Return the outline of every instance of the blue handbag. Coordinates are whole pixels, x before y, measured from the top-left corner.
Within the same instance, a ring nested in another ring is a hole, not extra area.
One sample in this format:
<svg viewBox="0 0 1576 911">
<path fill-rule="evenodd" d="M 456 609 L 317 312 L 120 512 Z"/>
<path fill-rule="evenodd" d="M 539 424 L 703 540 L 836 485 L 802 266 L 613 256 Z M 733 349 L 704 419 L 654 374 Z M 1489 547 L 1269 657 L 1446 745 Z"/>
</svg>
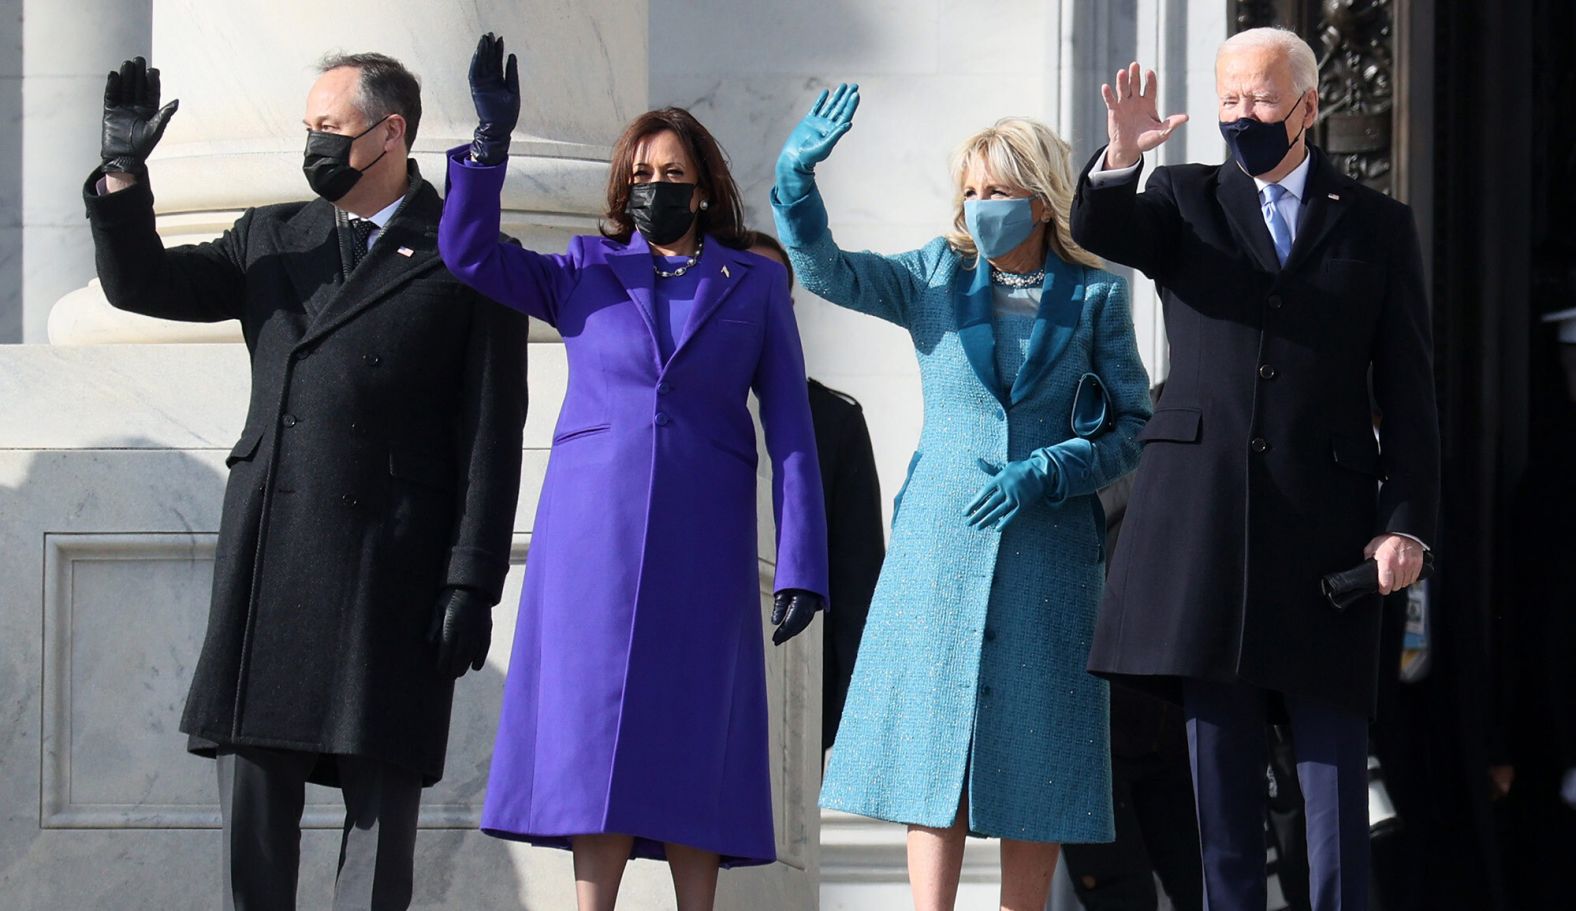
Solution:
<svg viewBox="0 0 1576 911">
<path fill-rule="evenodd" d="M 1080 379 L 1076 388 L 1071 415 L 1071 429 L 1075 436 L 1092 441 L 1115 426 L 1114 410 L 1107 389 L 1095 373 L 1084 373 Z"/>
</svg>

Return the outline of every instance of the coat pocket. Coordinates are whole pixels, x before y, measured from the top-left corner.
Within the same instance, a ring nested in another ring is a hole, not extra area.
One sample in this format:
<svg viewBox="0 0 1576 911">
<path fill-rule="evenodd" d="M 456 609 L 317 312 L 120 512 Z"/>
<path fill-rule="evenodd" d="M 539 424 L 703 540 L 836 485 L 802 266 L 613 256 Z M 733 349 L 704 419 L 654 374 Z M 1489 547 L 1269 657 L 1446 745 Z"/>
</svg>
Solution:
<svg viewBox="0 0 1576 911">
<path fill-rule="evenodd" d="M 239 440 L 225 459 L 226 468 L 233 468 L 236 463 L 243 461 L 250 461 L 255 455 L 264 432 L 260 429 L 244 431 Z"/>
<path fill-rule="evenodd" d="M 557 433 L 552 440 L 554 446 L 608 431 L 611 425 L 607 423 L 569 429 Z"/>
<path fill-rule="evenodd" d="M 1377 444 L 1371 439 L 1354 438 L 1346 435 L 1334 434 L 1331 439 L 1332 457 L 1336 464 L 1351 471 L 1378 479 L 1383 480 Z"/>
<path fill-rule="evenodd" d="M 1157 409 L 1137 435 L 1136 439 L 1142 443 L 1159 441 L 1189 443 L 1196 443 L 1200 440 L 1202 417 L 1201 410 L 1196 408 L 1173 408 Z"/>
</svg>

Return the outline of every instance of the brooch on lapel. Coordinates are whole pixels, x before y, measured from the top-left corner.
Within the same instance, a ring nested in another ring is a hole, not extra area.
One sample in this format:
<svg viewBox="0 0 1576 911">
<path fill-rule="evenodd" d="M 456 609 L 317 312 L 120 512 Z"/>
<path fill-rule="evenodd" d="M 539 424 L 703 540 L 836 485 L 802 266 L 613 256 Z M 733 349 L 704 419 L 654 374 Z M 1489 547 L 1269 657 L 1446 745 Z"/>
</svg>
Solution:
<svg viewBox="0 0 1576 911">
<path fill-rule="evenodd" d="M 1340 201 L 1340 195 L 1335 193 L 1326 194 L 1330 200 L 1336 201 Z"/>
<path fill-rule="evenodd" d="M 731 274 L 727 266 L 723 265 L 721 268 L 722 275 L 726 278 L 731 278 Z"/>
<path fill-rule="evenodd" d="M 400 255 L 408 258 L 413 256 L 413 250 L 407 246 L 400 246 L 396 252 Z"/>
</svg>

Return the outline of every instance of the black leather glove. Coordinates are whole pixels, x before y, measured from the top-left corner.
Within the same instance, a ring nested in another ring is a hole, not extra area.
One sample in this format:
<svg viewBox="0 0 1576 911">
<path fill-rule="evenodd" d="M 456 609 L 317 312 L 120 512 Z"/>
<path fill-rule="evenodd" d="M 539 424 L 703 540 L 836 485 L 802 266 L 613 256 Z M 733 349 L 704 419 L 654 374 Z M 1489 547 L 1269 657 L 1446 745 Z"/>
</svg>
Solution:
<svg viewBox="0 0 1576 911">
<path fill-rule="evenodd" d="M 160 139 L 170 118 L 178 107 L 178 99 L 160 108 L 160 74 L 158 69 L 148 67 L 144 58 L 137 57 L 122 64 L 118 72 L 113 71 L 108 74 L 105 92 L 101 144 L 102 166 L 105 172 L 135 173 L 141 171 L 147 158 Z"/>
<path fill-rule="evenodd" d="M 823 605 L 822 598 L 815 593 L 799 589 L 786 589 L 775 594 L 771 622 L 776 627 L 772 639 L 774 645 L 780 645 L 802 632 L 808 627 L 815 614 Z"/>
<path fill-rule="evenodd" d="M 467 665 L 474 670 L 482 670 L 490 645 L 492 626 L 490 602 L 473 590 L 457 587 L 444 588 L 434 611 L 427 639 L 436 649 L 436 664 L 441 671 L 456 678 L 464 675 Z"/>
<path fill-rule="evenodd" d="M 503 39 L 490 32 L 481 37 L 471 63 L 469 77 L 471 92 L 479 123 L 475 131 L 471 148 L 471 158 L 481 164 L 494 165 L 507 161 L 510 136 L 518 121 L 521 102 L 516 56 L 510 53 L 505 66 Z"/>
</svg>

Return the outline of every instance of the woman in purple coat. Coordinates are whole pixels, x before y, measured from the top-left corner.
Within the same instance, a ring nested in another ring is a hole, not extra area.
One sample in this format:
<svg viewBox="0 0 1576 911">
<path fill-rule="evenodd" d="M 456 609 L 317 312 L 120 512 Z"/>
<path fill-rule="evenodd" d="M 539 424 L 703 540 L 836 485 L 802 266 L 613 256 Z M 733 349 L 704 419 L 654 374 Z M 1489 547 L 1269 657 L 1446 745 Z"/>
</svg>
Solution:
<svg viewBox="0 0 1576 911">
<path fill-rule="evenodd" d="M 756 523 L 756 447 L 747 394 L 754 389 L 771 459 L 778 536 L 773 639 L 778 644 L 805 628 L 827 592 L 825 523 L 802 353 L 782 267 L 750 252 L 736 188 L 717 142 L 688 112 L 673 107 L 638 116 L 615 144 L 602 237 L 575 237 L 564 255 L 539 254 L 499 240 L 500 194 L 520 99 L 514 59 L 504 66 L 502 41 L 484 36 L 470 73 L 480 123 L 473 144 L 449 152 L 449 191 L 438 239 L 444 261 L 458 277 L 489 297 L 557 327 L 567 348 L 568 382 L 537 513 L 481 828 L 493 836 L 573 849 L 579 906 L 611 910 L 624 866 L 630 857 L 667 858 L 681 909 L 710 909 L 719 866 L 772 863 L 774 857 Z"/>
</svg>

